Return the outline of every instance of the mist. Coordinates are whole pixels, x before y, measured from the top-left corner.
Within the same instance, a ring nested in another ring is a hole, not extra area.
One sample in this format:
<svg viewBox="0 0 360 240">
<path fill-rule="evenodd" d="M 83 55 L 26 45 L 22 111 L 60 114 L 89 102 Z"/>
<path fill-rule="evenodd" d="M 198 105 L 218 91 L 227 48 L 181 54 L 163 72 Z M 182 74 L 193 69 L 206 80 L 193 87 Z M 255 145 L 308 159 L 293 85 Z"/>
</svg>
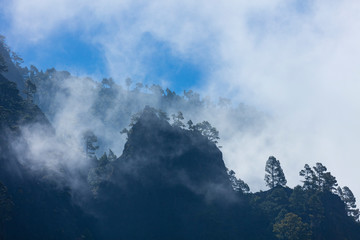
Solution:
<svg viewBox="0 0 360 240">
<path fill-rule="evenodd" d="M 233 104 L 230 109 L 217 112 L 210 110 L 187 112 L 182 109 L 186 118 L 197 121 L 208 120 L 220 131 L 220 143 L 226 164 L 248 183 L 252 190 L 265 189 L 263 179 L 265 162 L 269 155 L 275 155 L 282 165 L 290 187 L 300 183 L 298 173 L 307 162 L 311 165 L 321 161 L 336 178 L 341 186 L 348 185 L 360 199 L 360 187 L 356 184 L 358 174 L 357 151 L 360 129 L 358 123 L 360 119 L 359 98 L 359 75 L 360 31 L 358 27 L 360 4 L 356 1 L 280 1 L 202 1 L 153 1 L 149 2 L 135 1 L 104 1 L 100 3 L 95 1 L 31 1 L 17 0 L 5 6 L 11 25 L 5 32 L 9 40 L 15 43 L 14 48 L 21 50 L 19 46 L 49 44 L 58 31 L 77 33 L 83 41 L 100 46 L 105 59 L 108 73 L 119 83 L 129 76 L 140 81 L 144 80 L 153 67 L 144 60 L 155 52 L 156 48 L 144 40 L 144 34 L 150 35 L 155 41 L 167 45 L 171 50 L 171 54 L 185 61 L 196 64 L 207 76 L 192 89 L 201 93 L 201 97 L 210 96 L 215 99 L 222 95 L 232 99 Z M 95 134 L 119 155 L 125 141 L 125 137 L 107 128 L 102 121 L 87 114 L 94 99 L 93 90 L 79 87 L 85 91 L 75 92 L 77 88 L 70 88 L 71 96 L 55 115 L 53 123 L 57 133 L 78 135 L 86 128 L 92 128 Z M 241 102 L 248 106 L 238 122 L 231 109 L 236 109 Z M 169 79 L 156 79 L 154 83 L 170 88 L 177 85 Z M 126 114 L 120 128 L 128 124 L 130 114 Z M 132 113 L 138 111 L 143 103 L 133 107 Z M 89 122 L 83 126 L 78 125 L 80 119 Z M 115 112 L 109 111 L 106 116 L 111 119 Z M 150 105 L 157 107 L 158 102 L 155 98 Z M 21 39 L 31 40 L 30 45 Z M 61 96 L 57 96 L 62 105 Z"/>
</svg>

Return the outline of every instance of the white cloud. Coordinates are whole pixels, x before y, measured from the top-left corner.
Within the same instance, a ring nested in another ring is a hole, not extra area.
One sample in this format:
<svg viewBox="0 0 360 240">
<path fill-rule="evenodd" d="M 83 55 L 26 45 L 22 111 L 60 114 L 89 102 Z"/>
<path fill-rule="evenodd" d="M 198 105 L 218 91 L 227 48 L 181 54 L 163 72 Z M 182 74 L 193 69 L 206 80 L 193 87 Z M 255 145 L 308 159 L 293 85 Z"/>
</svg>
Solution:
<svg viewBox="0 0 360 240">
<path fill-rule="evenodd" d="M 167 0 L 141 1 L 41 1 L 13 0 L 8 6 L 11 15 L 12 31 L 9 36 L 23 37 L 19 41 L 42 41 L 58 31 L 76 31 L 89 41 L 100 44 L 108 61 L 108 67 L 113 76 L 121 78 L 135 74 L 146 75 L 148 68 L 141 59 L 151 50 L 146 44 L 139 46 L 144 33 L 149 33 L 160 41 L 166 42 L 171 48 L 173 54 L 206 67 L 210 74 L 205 85 L 212 94 L 231 96 L 238 101 L 244 101 L 272 114 L 273 118 L 262 133 L 241 135 L 235 134 L 226 121 L 215 120 L 223 136 L 224 156 L 229 165 L 245 180 L 256 189 L 261 186 L 264 164 L 269 154 L 279 158 L 291 185 L 299 183 L 297 173 L 305 163 L 323 162 L 331 170 L 342 185 L 347 185 L 360 196 L 360 186 L 356 185 L 359 166 L 357 162 L 360 128 L 359 94 L 360 90 L 360 30 L 357 24 L 360 20 L 360 2 L 355 0 L 335 1 L 285 1 L 281 0 L 265 1 L 171 1 Z M 302 8 L 296 7 L 301 4 L 309 4 Z"/>
</svg>

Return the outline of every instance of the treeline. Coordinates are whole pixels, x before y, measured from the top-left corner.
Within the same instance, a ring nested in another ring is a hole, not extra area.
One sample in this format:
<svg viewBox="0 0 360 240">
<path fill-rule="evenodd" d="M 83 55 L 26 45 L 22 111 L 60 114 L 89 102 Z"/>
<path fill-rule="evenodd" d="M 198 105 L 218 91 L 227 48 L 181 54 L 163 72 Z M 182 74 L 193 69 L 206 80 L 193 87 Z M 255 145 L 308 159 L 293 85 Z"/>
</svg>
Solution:
<svg viewBox="0 0 360 240">
<path fill-rule="evenodd" d="M 304 167 L 298 174 L 303 177 L 302 185 L 298 185 L 292 189 L 286 186 L 287 181 L 279 160 L 272 156 L 270 156 L 265 165 L 265 175 L 264 180 L 269 189 L 268 191 L 262 191 L 248 195 L 249 202 L 255 211 L 265 215 L 268 223 L 266 227 L 272 230 L 275 235 L 278 239 L 350 239 L 354 230 L 360 226 L 359 221 L 359 210 L 356 206 L 356 200 L 351 190 L 346 185 L 342 188 L 338 186 L 336 178 L 327 169 L 322 163 L 317 163 L 312 168 L 306 163 Z M 339 225 L 346 226 L 345 230 L 340 228 Z"/>
<path fill-rule="evenodd" d="M 292 189 L 286 186 L 287 181 L 278 159 L 270 155 L 265 165 L 265 182 L 269 190 L 251 193 L 248 184 L 236 177 L 234 170 L 222 170 L 225 166 L 220 152 L 216 145 L 220 137 L 217 129 L 199 113 L 205 109 L 213 115 L 226 114 L 239 131 L 261 121 L 260 115 L 241 105 L 234 109 L 228 99 L 222 99 L 216 104 L 190 90 L 178 95 L 169 89 L 164 90 L 158 85 L 147 86 L 142 83 L 135 83 L 129 78 L 125 80 L 125 89 L 110 78 L 105 78 L 100 82 L 87 78 L 74 77 L 68 72 L 49 69 L 44 72 L 33 66 L 22 68 L 20 56 L 12 55 L 12 61 L 25 82 L 21 91 L 26 100 L 20 97 L 15 85 L 1 76 L 2 86 L 0 93 L 1 122 L 8 126 L 17 126 L 22 122 L 18 119 L 28 119 L 35 113 L 22 106 L 29 106 L 33 109 L 37 103 L 50 119 L 54 121 L 62 112 L 64 106 L 73 104 L 80 109 L 80 123 L 85 126 L 82 135 L 84 155 L 91 163 L 85 175 L 85 189 L 90 188 L 93 199 L 110 199 L 103 205 L 95 205 L 102 202 L 90 199 L 88 204 L 96 206 L 95 210 L 101 212 L 104 208 L 111 217 L 107 227 L 116 233 L 118 226 L 112 225 L 122 218 L 123 228 L 129 227 L 128 221 L 132 219 L 134 224 L 143 221 L 144 213 L 150 219 L 164 209 L 158 204 L 159 200 L 177 210 L 177 216 L 172 210 L 168 211 L 163 223 L 169 223 L 168 216 L 176 220 L 186 210 L 188 219 L 181 224 L 187 227 L 188 220 L 200 228 L 205 221 L 207 233 L 228 233 L 229 239 L 243 238 L 239 232 L 250 239 L 284 239 L 295 240 L 356 239 L 360 236 L 359 213 L 353 193 L 347 186 L 339 187 L 336 179 L 323 164 L 317 163 L 311 168 L 307 163 L 298 174 L 303 177 L 302 184 Z M 0 238 L 4 231 L 5 222 L 13 227 L 13 234 L 18 234 L 18 225 L 11 222 L 12 212 L 22 206 L 14 218 L 25 226 L 32 217 L 39 214 L 35 209 L 31 215 L 22 217 L 35 204 L 42 212 L 44 204 L 52 203 L 53 207 L 46 209 L 41 223 L 35 232 L 30 227 L 27 233 L 43 233 L 42 229 L 45 223 L 57 230 L 49 230 L 44 236 L 62 233 L 70 234 L 72 229 L 81 239 L 91 235 L 92 223 L 88 222 L 85 227 L 75 231 L 72 225 L 84 222 L 81 211 L 71 208 L 71 191 L 65 187 L 58 198 L 55 193 L 59 192 L 58 188 L 44 188 L 37 180 L 27 186 L 29 202 L 20 202 L 25 199 L 19 187 L 26 187 L 25 182 L 18 185 L 0 184 Z M 112 146 L 121 144 L 116 142 L 121 133 L 126 134 L 128 138 L 134 134 L 135 127 L 144 108 L 167 126 L 162 129 L 156 129 L 159 125 L 148 123 L 146 127 L 140 128 L 131 143 L 127 142 L 127 148 L 119 158 Z M 222 196 L 222 189 L 216 189 L 216 185 L 201 185 L 197 182 L 210 182 L 224 177 L 228 188 L 235 202 L 216 205 L 203 200 L 198 192 L 212 192 Z M 146 183 L 150 185 L 143 185 L 132 172 L 133 168 L 124 172 L 125 167 L 132 164 L 131 160 L 137 160 L 134 169 L 147 160 L 156 162 L 163 158 L 174 160 L 165 162 L 166 166 L 156 165 L 138 170 L 147 176 Z M 0 58 L 0 74 L 12 68 L 7 61 L 11 53 L 2 39 L 2 47 L 8 55 Z M 178 172 L 195 175 L 191 188 L 188 180 L 179 188 L 172 185 L 173 178 L 183 181 L 183 175 L 174 175 Z M 134 195 L 129 196 L 119 191 L 114 191 L 114 187 L 125 183 L 120 181 L 128 178 L 129 189 Z M 54 211 L 61 211 L 56 224 L 50 221 Z M 148 209 L 148 198 L 152 198 L 155 209 Z M 115 205 L 122 201 L 132 207 L 125 215 L 127 208 L 121 204 Z M 149 232 L 154 231 L 145 220 L 142 226 L 147 227 Z M 171 169 L 170 174 L 162 175 L 167 166 Z M 174 156 L 173 151 L 181 148 L 179 156 Z M 52 178 L 40 177 L 46 184 Z M 50 193 L 44 201 L 44 189 Z M 143 138 L 150 131 L 153 135 L 147 136 L 147 143 Z M 201 146 L 196 146 L 195 140 L 203 142 Z M 139 211 L 138 205 L 144 206 L 144 212 Z M 143 143 L 147 144 L 147 151 L 143 152 Z M 38 198 L 33 198 L 35 191 L 39 191 Z M 119 194 L 116 202 L 111 198 Z M 66 222 L 68 225 L 65 232 L 63 226 Z M 1 156 L 1 164 L 7 160 Z M 135 233 L 130 226 L 129 234 Z M 87 119 L 96 119 L 88 124 Z M 177 201 L 184 203 L 172 206 Z M 197 208 L 187 209 L 195 204 Z M 166 227 L 157 231 L 167 231 Z M 182 151 L 187 148 L 186 156 Z M 214 232 L 207 226 L 213 226 Z M 166 188 L 162 189 L 165 180 Z M 183 199 L 185 192 L 188 198 Z M 171 198 L 175 201 L 164 201 Z M 4 146 L 9 143 L 2 141 Z M 79 98 L 84 101 L 76 102 Z M 154 150 L 165 151 L 160 153 Z M 15 196 L 13 202 L 11 195 Z"/>
<path fill-rule="evenodd" d="M 304 178 L 302 187 L 301 185 L 302 190 L 307 191 L 312 193 L 321 192 L 327 192 L 337 194 L 343 201 L 346 207 L 347 214 L 352 217 L 355 221 L 359 221 L 359 210 L 356 206 L 356 200 L 352 192 L 349 187 L 345 186 L 342 188 L 338 186 L 336 178 L 331 174 L 323 164 L 318 162 L 316 165 L 311 168 L 307 163 L 304 167 L 298 174 Z M 268 187 L 273 188 L 280 186 L 285 187 L 287 182 L 283 171 L 280 165 L 280 161 L 274 157 L 270 156 L 266 163 L 265 172 L 265 182 Z"/>
</svg>

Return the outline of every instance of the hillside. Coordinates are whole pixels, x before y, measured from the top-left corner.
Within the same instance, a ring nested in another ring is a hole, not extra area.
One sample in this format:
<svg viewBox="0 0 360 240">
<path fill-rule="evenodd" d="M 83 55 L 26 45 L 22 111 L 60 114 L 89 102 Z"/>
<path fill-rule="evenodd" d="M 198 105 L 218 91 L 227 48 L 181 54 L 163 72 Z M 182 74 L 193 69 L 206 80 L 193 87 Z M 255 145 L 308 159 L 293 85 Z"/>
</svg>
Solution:
<svg viewBox="0 0 360 240">
<path fill-rule="evenodd" d="M 12 141 L 20 136 L 21 132 L 20 127 L 25 126 L 40 124 L 44 130 L 49 132 L 49 134 L 53 134 L 53 130 L 45 116 L 36 105 L 26 101 L 20 96 L 15 83 L 9 81 L 0 75 L 0 169 L 0 239 L 73 239 L 80 238 L 82 235 L 89 236 L 89 230 L 85 229 L 87 224 L 90 220 L 79 207 L 74 205 L 69 189 L 57 187 L 52 181 L 48 181 L 43 173 L 35 173 L 23 162 L 19 162 L 19 154 L 26 155 L 26 152 L 20 153 L 15 151 Z"/>
<path fill-rule="evenodd" d="M 264 240 L 287 239 L 337 240 L 341 239 L 356 240 L 360 238 L 359 211 L 356 206 L 353 194 L 347 187 L 339 188 L 335 177 L 319 162 L 313 167 L 306 165 L 299 175 L 303 177 L 302 185 L 289 188 L 279 161 L 271 155 L 266 163 L 265 180 L 269 190 L 251 193 L 246 183 L 240 179 L 225 165 L 222 153 L 218 145 L 219 133 L 208 121 L 196 123 L 184 118 L 181 109 L 196 116 L 197 111 L 214 110 L 213 114 L 222 112 L 223 108 L 207 106 L 194 92 L 187 92 L 187 97 L 180 97 L 169 89 L 166 94 L 156 87 L 158 94 L 133 90 L 124 90 L 106 78 L 101 84 L 88 79 L 74 78 L 68 73 L 49 70 L 44 73 L 33 68 L 27 71 L 22 80 L 26 89 L 33 83 L 38 91 L 21 95 L 12 76 L 19 75 L 24 69 L 13 64 L 13 74 L 0 74 L 0 239 L 175 239 L 224 239 Z M 241 122 L 251 126 L 251 118 L 242 118 Z M 113 147 L 123 150 L 119 157 L 112 151 Z M 248 108 L 234 110 L 235 118 Z M 164 109 L 170 109 L 174 113 L 170 119 Z M 153 105 L 146 105 L 146 97 L 151 97 Z M 129 127 L 119 131 L 130 122 Z M 141 110 L 134 114 L 136 108 Z"/>
</svg>

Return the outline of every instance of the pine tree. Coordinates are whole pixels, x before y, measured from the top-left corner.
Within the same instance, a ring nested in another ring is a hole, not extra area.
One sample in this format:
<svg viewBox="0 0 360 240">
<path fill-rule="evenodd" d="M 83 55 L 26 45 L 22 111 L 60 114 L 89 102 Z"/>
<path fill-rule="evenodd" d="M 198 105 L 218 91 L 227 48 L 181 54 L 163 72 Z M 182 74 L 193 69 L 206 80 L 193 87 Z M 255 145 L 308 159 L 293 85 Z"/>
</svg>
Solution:
<svg viewBox="0 0 360 240">
<path fill-rule="evenodd" d="M 273 188 L 277 186 L 285 186 L 287 182 L 283 171 L 280 165 L 280 162 L 274 156 L 270 156 L 266 163 L 265 170 L 265 176 L 264 181 L 265 179 L 266 184 L 269 188 Z"/>
<path fill-rule="evenodd" d="M 342 190 L 341 190 L 340 186 L 338 192 L 342 200 L 344 201 L 346 209 L 348 216 L 351 216 L 355 221 L 359 221 L 359 215 L 360 217 L 359 209 L 356 208 L 356 199 L 351 190 L 346 186 L 344 186 Z"/>
<path fill-rule="evenodd" d="M 321 163 L 318 162 L 313 168 L 314 169 L 316 178 L 315 177 L 314 182 L 316 186 L 317 190 L 321 191 L 324 184 L 324 176 L 327 170 L 327 168 Z"/>
<path fill-rule="evenodd" d="M 202 123 L 199 123 L 193 126 L 193 128 L 194 130 L 199 132 L 204 136 L 205 136 L 211 141 L 218 144 L 219 134 L 218 130 L 214 127 L 207 121 L 203 121 Z"/>
<path fill-rule="evenodd" d="M 117 157 L 110 148 L 109 151 L 108 158 L 109 162 L 114 162 L 117 158 Z"/>
<path fill-rule="evenodd" d="M 98 161 L 98 167 L 105 167 L 109 162 L 109 160 L 107 155 L 104 151 L 104 153 L 100 158 Z"/>
<path fill-rule="evenodd" d="M 303 183 L 303 189 L 306 190 L 310 190 L 315 189 L 315 185 L 316 177 L 314 172 L 308 164 L 305 164 L 304 169 L 299 172 L 299 175 L 304 177 L 305 179 L 306 180 L 302 181 Z"/>
<path fill-rule="evenodd" d="M 189 131 L 190 130 L 194 130 L 194 126 L 192 120 L 189 120 L 187 123 Z"/>
<path fill-rule="evenodd" d="M 250 188 L 249 188 L 248 184 L 246 184 L 243 180 L 236 178 L 235 173 L 233 170 L 229 170 L 231 171 L 228 171 L 229 180 L 230 180 L 233 190 L 239 192 L 245 193 L 249 193 L 250 192 Z"/>
<path fill-rule="evenodd" d="M 313 168 L 314 170 L 314 175 L 312 181 L 313 184 L 315 189 L 319 191 L 331 191 L 336 190 L 337 182 L 336 178 L 333 176 L 332 176 L 330 172 L 327 172 L 327 168 L 325 166 L 318 162 Z"/>
<path fill-rule="evenodd" d="M 323 191 L 327 191 L 331 192 L 336 191 L 336 186 L 338 185 L 337 182 L 336 178 L 333 176 L 332 176 L 330 172 L 326 172 L 323 177 L 324 177 L 324 179 L 322 189 Z"/>
</svg>

